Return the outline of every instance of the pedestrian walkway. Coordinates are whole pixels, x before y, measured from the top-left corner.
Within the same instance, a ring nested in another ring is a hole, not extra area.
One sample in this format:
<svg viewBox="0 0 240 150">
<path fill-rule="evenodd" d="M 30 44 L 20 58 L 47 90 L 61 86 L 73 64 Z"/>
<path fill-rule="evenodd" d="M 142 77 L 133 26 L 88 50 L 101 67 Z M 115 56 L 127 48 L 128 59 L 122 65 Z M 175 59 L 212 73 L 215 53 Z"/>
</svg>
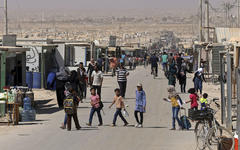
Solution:
<svg viewBox="0 0 240 150">
<path fill-rule="evenodd" d="M 80 104 L 80 108 L 78 110 L 78 115 L 80 124 L 83 128 L 78 131 L 73 128 L 73 131 L 69 132 L 65 130 L 61 130 L 59 127 L 63 120 L 64 112 L 60 111 L 52 114 L 47 114 L 37 115 L 40 120 L 33 124 L 14 127 L 6 127 L 0 128 L 0 140 L 1 149 L 8 150 L 14 149 L 19 150 L 71 150 L 75 149 L 88 150 L 177 150 L 193 150 L 195 147 L 195 139 L 193 131 L 170 131 L 171 125 L 171 105 L 161 100 L 169 94 L 167 92 L 168 82 L 161 71 L 158 78 L 154 80 L 150 72 L 150 67 L 146 70 L 142 67 L 138 67 L 136 71 L 131 71 L 128 81 L 125 104 L 128 105 L 127 109 L 130 115 L 127 119 L 130 124 L 130 127 L 123 127 L 123 122 L 119 119 L 117 122 L 118 127 L 110 127 L 112 121 L 115 108 L 109 109 L 108 107 L 113 99 L 114 93 L 114 89 L 118 87 L 116 77 L 104 77 L 104 81 L 102 91 L 102 99 L 105 105 L 104 109 L 105 115 L 103 115 L 103 126 L 97 128 L 98 120 L 95 116 L 91 127 L 87 127 L 85 125 L 88 121 L 90 108 L 90 104 Z M 143 128 L 134 128 L 135 123 L 134 113 L 136 84 L 140 82 L 142 83 L 147 96 L 147 111 L 144 117 L 144 123 Z M 188 94 L 181 94 L 182 98 L 184 99 L 188 98 Z M 180 91 L 179 86 L 176 86 L 177 91 Z M 187 80 L 192 84 L 191 79 Z M 89 101 L 88 97 L 85 102 Z M 10 130 L 8 131 L 1 131 L 2 130 Z"/>
</svg>

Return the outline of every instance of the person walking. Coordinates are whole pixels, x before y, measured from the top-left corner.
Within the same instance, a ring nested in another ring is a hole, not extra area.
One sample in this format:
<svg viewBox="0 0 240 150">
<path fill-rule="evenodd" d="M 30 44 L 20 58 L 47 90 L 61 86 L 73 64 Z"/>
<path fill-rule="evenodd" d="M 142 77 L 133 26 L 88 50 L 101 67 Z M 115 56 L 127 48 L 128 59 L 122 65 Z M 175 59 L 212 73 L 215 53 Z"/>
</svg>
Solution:
<svg viewBox="0 0 240 150">
<path fill-rule="evenodd" d="M 155 55 L 157 54 L 152 54 L 154 55 L 150 58 L 151 66 L 151 74 L 154 74 L 153 70 L 154 72 L 154 67 L 155 69 L 156 76 L 158 76 L 158 64 L 159 60 L 157 56 Z"/>
<path fill-rule="evenodd" d="M 76 93 L 72 87 L 71 85 L 66 89 L 68 89 L 66 95 L 66 97 L 64 101 L 64 106 L 65 112 L 67 116 L 67 130 L 70 131 L 71 131 L 71 127 L 72 117 L 75 123 L 76 129 L 79 130 L 81 129 L 81 125 L 80 127 L 77 115 L 77 107 L 80 100 L 81 102 L 81 100 L 77 98 Z"/>
<path fill-rule="evenodd" d="M 163 52 L 163 55 L 161 56 L 162 66 L 164 72 L 168 71 L 168 56 L 166 52 Z"/>
<path fill-rule="evenodd" d="M 110 67 L 112 70 L 112 76 L 113 78 L 116 74 L 115 75 L 117 64 L 117 58 L 116 57 L 112 57 L 111 59 L 110 57 Z"/>
<path fill-rule="evenodd" d="M 170 53 L 168 57 L 168 64 L 169 66 L 174 63 L 175 65 L 175 61 L 172 53 Z"/>
<path fill-rule="evenodd" d="M 99 71 L 97 66 L 95 66 L 95 69 L 92 74 L 92 80 L 93 82 L 92 87 L 96 90 L 98 95 L 99 95 L 99 96 L 101 100 L 101 89 L 103 81 L 103 75 L 101 71 Z"/>
<path fill-rule="evenodd" d="M 92 77 L 91 79 L 92 75 L 92 71 L 93 72 L 96 65 L 94 59 L 91 59 L 91 60 L 88 66 L 87 72 L 89 81 L 89 85 L 93 86 L 92 85 L 92 79 L 91 81 Z"/>
<path fill-rule="evenodd" d="M 103 60 L 100 56 L 97 60 L 97 64 L 99 71 L 102 71 L 103 67 Z"/>
<path fill-rule="evenodd" d="M 56 84 L 56 92 L 58 105 L 61 110 L 63 107 L 63 101 L 65 97 L 64 94 L 65 88 L 65 84 L 68 80 L 68 72 L 66 71 L 64 67 L 61 67 L 59 72 L 56 73 L 56 79 L 57 77 Z"/>
<path fill-rule="evenodd" d="M 168 93 L 169 93 L 168 99 L 166 98 L 163 99 L 164 101 L 171 102 L 172 106 L 172 128 L 169 130 L 176 130 L 176 128 L 175 121 L 177 120 L 179 128 L 182 129 L 182 124 L 178 116 L 178 114 L 180 110 L 181 105 L 182 105 L 179 99 L 178 100 L 178 96 L 176 92 L 175 87 L 171 85 L 168 89 Z"/>
<path fill-rule="evenodd" d="M 178 57 L 176 58 L 176 62 L 178 70 L 178 73 L 180 73 L 181 67 L 184 59 L 182 57 L 182 53 L 178 54 Z"/>
<path fill-rule="evenodd" d="M 101 100 L 100 102 L 100 98 L 98 94 L 96 94 L 96 90 L 93 88 L 90 89 L 91 94 L 91 98 L 90 96 L 91 101 L 91 105 L 92 107 L 90 112 L 89 123 L 86 124 L 89 126 L 93 125 L 92 124 L 92 120 L 95 112 L 97 112 L 98 117 L 99 121 L 99 122 L 98 126 L 102 126 L 103 124 L 101 113 L 101 109 L 100 104 Z"/>
<path fill-rule="evenodd" d="M 194 87 L 197 93 L 199 90 L 201 95 L 202 93 L 203 84 L 202 86 L 203 82 L 202 84 L 203 81 L 206 82 L 203 71 L 203 68 L 200 68 L 195 72 L 193 81 L 194 83 Z"/>
<path fill-rule="evenodd" d="M 179 78 L 179 82 L 181 90 L 181 93 L 185 93 L 186 92 L 186 88 L 187 76 L 186 75 L 187 71 L 187 67 L 185 61 L 184 64 L 183 62 L 179 71 L 178 78 Z"/>
<path fill-rule="evenodd" d="M 146 111 L 146 95 L 144 89 L 143 91 L 143 87 L 141 83 L 140 82 L 137 86 L 136 95 L 136 102 L 135 113 L 134 111 L 135 118 L 137 122 L 138 123 L 134 126 L 137 128 L 142 128 L 143 126 L 143 113 L 147 112 Z M 140 120 L 139 122 L 138 114 L 140 114 Z"/>
<path fill-rule="evenodd" d="M 74 71 L 71 71 L 69 79 L 69 82 L 66 82 L 64 88 L 65 88 L 64 95 L 64 100 L 69 94 L 69 88 L 72 88 L 74 91 L 75 96 L 80 100 L 78 89 L 79 89 L 79 84 L 78 75 L 77 71 L 73 70 Z M 60 128 L 65 129 L 67 124 L 67 115 L 66 113 L 64 120 L 64 121 Z"/>
<path fill-rule="evenodd" d="M 116 126 L 117 117 L 119 116 L 122 120 L 124 122 L 124 126 L 127 126 L 128 124 L 128 123 L 124 117 L 123 116 L 121 111 L 122 111 L 123 108 L 125 111 L 125 106 L 123 100 L 123 98 L 120 94 L 120 89 L 116 89 L 114 90 L 115 94 L 114 99 L 112 103 L 109 107 L 110 109 L 112 106 L 112 105 L 116 104 L 116 113 L 115 111 L 113 122 L 112 127 Z"/>
<path fill-rule="evenodd" d="M 189 98 L 191 99 L 188 101 L 185 102 L 187 103 L 191 103 L 191 109 L 196 110 L 198 110 L 198 101 L 199 97 L 196 92 L 195 88 L 192 88 L 188 90 L 188 93 L 190 93 Z"/>
<path fill-rule="evenodd" d="M 80 62 L 79 67 L 77 70 L 78 79 L 79 85 L 78 83 L 79 87 L 79 95 L 81 99 L 85 99 L 86 97 L 86 95 L 87 91 L 86 93 L 87 83 L 86 79 L 87 75 L 86 70 L 84 67 L 82 62 Z"/>
<path fill-rule="evenodd" d="M 208 94 L 206 93 L 204 93 L 202 97 L 200 99 L 201 106 L 201 110 L 203 110 L 207 108 L 208 102 L 207 97 L 208 99 Z"/>
<path fill-rule="evenodd" d="M 173 85 L 175 88 L 176 82 L 177 69 L 174 63 L 170 64 L 170 65 L 168 73 L 168 78 L 169 82 L 168 83 L 169 85 Z"/>
<path fill-rule="evenodd" d="M 126 90 L 127 84 L 127 77 L 129 74 L 129 72 L 125 69 L 123 64 L 121 62 L 120 67 L 120 69 L 119 67 L 117 71 L 116 69 L 117 75 L 117 79 L 119 86 L 120 90 L 120 94 L 124 99 L 125 97 Z"/>
</svg>

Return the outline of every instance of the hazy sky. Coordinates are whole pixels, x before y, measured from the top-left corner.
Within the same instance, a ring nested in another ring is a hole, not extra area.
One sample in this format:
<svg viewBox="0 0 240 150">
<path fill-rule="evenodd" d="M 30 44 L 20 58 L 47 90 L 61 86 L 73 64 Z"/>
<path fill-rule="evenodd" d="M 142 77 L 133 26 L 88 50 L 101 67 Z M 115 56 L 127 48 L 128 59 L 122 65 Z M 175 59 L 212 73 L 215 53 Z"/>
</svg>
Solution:
<svg viewBox="0 0 240 150">
<path fill-rule="evenodd" d="M 143 10 L 150 13 L 151 15 L 150 11 L 171 12 L 185 12 L 196 13 L 198 10 L 199 0 L 8 0 L 9 6 L 10 9 L 15 11 L 16 12 L 20 11 L 35 10 L 47 11 L 50 10 L 58 10 L 66 12 L 66 11 L 73 10 L 84 12 L 84 10 L 96 10 L 93 12 L 97 13 L 106 11 L 113 12 L 112 10 L 117 10 L 121 12 L 120 10 L 141 10 L 143 13 Z M 214 6 L 216 3 L 220 3 L 224 0 L 210 0 L 210 1 Z M 1 3 L 5 0 L 0 0 Z M 230 0 L 228 1 L 232 1 L 234 0 Z"/>
<path fill-rule="evenodd" d="M 198 4 L 198 0 L 8 0 L 9 2 L 10 7 L 32 8 L 39 8 L 44 9 L 44 8 L 48 9 L 50 8 L 54 9 L 58 8 L 75 9 L 87 9 L 93 7 L 91 8 L 98 9 L 106 9 L 110 8 L 121 9 L 125 8 L 126 9 L 134 9 L 141 8 L 139 9 L 148 8 L 146 9 L 153 8 L 157 8 L 161 9 L 170 8 L 179 8 L 181 9 L 186 8 L 190 8 L 197 5 Z"/>
</svg>

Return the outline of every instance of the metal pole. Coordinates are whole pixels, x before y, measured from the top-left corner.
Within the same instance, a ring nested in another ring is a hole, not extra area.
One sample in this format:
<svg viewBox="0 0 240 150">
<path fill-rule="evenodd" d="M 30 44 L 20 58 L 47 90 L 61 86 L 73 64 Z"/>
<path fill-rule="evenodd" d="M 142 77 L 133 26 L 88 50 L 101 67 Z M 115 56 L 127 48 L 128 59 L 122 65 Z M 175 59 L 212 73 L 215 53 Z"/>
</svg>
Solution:
<svg viewBox="0 0 240 150">
<path fill-rule="evenodd" d="M 107 62 L 108 58 L 107 60 L 108 56 L 108 49 L 106 47 L 105 52 L 105 73 L 107 74 L 108 60 Z"/>
<path fill-rule="evenodd" d="M 207 24 L 205 25 L 207 29 L 206 34 L 206 42 L 209 42 L 209 1 L 207 0 L 205 0 L 206 11 L 205 15 L 206 13 L 205 20 L 206 22 L 205 23 Z"/>
<path fill-rule="evenodd" d="M 202 31 L 202 19 L 203 21 L 202 12 L 202 0 L 200 0 L 200 17 L 199 26 L 200 30 L 199 37 L 200 35 L 199 39 L 201 43 L 203 41 L 202 36 L 203 32 Z"/>
<path fill-rule="evenodd" d="M 232 130 L 232 84 L 231 82 L 232 78 L 231 74 L 232 70 L 231 65 L 231 56 L 228 50 L 227 55 L 227 120 L 226 127 L 230 130 Z"/>
<path fill-rule="evenodd" d="M 237 22 L 237 26 L 239 29 L 240 19 L 240 7 L 239 9 L 240 4 L 240 0 L 238 0 L 237 4 L 238 3 L 237 9 L 238 7 L 238 11 L 237 20 L 238 18 Z"/>
<path fill-rule="evenodd" d="M 7 7 L 8 9 L 7 5 L 8 7 L 7 2 L 7 0 L 4 1 L 4 5 L 5 19 L 5 35 L 8 35 L 8 12 Z"/>
<path fill-rule="evenodd" d="M 222 53 L 220 53 L 220 66 L 221 78 L 220 82 L 221 86 L 221 122 L 223 125 L 226 121 L 226 106 L 225 91 L 225 86 L 224 81 L 225 71 L 224 67 L 225 69 L 225 64 L 223 58 L 224 54 Z"/>
<path fill-rule="evenodd" d="M 240 60 L 239 63 L 237 70 L 237 131 L 239 137 L 240 135 Z M 240 142 L 239 140 L 238 149 L 240 149 Z M 240 58 L 239 55 L 240 55 L 239 52 L 238 53 L 238 59 Z M 237 48 L 237 52 L 238 50 L 239 51 L 238 47 Z"/>
<path fill-rule="evenodd" d="M 44 69 L 45 65 L 44 60 L 45 62 L 44 57 L 44 49 L 42 46 L 41 60 L 41 88 L 44 88 L 44 82 L 45 76 L 44 78 L 45 67 Z"/>
<path fill-rule="evenodd" d="M 6 52 L 4 51 L 2 51 L 1 58 L 1 80 L 0 78 L 1 84 L 0 91 L 3 91 L 3 88 L 6 84 Z"/>
</svg>

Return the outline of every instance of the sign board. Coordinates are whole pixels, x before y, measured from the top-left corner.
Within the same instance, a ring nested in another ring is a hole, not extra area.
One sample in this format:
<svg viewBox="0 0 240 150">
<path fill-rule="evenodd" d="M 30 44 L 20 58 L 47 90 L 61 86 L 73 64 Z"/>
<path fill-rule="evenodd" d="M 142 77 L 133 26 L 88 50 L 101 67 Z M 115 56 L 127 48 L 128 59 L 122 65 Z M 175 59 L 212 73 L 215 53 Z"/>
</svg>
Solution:
<svg viewBox="0 0 240 150">
<path fill-rule="evenodd" d="M 40 70 L 40 54 L 42 50 L 42 47 L 36 46 L 23 46 L 26 48 L 30 48 L 30 51 L 27 51 L 26 54 L 26 65 L 29 69 L 29 71 L 39 72 Z"/>
<path fill-rule="evenodd" d="M 117 38 L 116 36 L 110 36 L 109 45 L 111 47 L 115 47 L 116 46 L 116 42 Z"/>
<path fill-rule="evenodd" d="M 86 63 L 86 58 L 87 48 L 85 47 L 79 46 L 75 46 L 75 62 L 79 63 L 82 62 L 83 62 L 84 66 L 88 65 Z"/>
<path fill-rule="evenodd" d="M 16 45 L 16 35 L 3 35 L 2 44 L 4 46 L 11 46 L 15 47 Z"/>
</svg>

